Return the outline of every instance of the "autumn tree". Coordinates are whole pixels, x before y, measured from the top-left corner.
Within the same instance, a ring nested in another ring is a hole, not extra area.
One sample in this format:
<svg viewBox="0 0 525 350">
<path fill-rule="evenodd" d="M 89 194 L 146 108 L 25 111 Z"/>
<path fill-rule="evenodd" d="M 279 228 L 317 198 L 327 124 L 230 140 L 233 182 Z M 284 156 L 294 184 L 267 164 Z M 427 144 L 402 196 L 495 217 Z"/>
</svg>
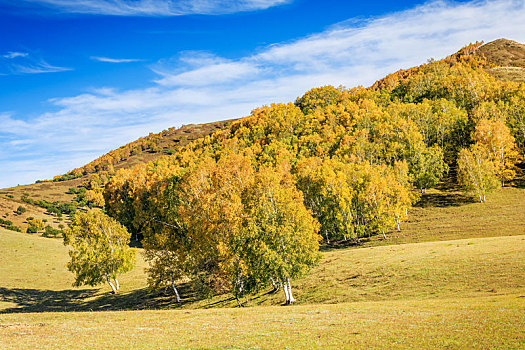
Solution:
<svg viewBox="0 0 525 350">
<path fill-rule="evenodd" d="M 448 171 L 448 167 L 444 160 L 443 152 L 440 147 L 434 146 L 429 148 L 423 149 L 421 153 L 414 160 L 412 167 L 413 180 L 414 186 L 418 188 L 423 194 L 429 188 L 433 187 L 440 181 L 444 174 Z"/>
<path fill-rule="evenodd" d="M 480 148 L 484 149 L 487 154 L 488 158 L 492 161 L 495 173 L 503 187 L 505 182 L 514 178 L 516 174 L 516 163 L 521 160 L 521 156 L 515 144 L 514 137 L 512 137 L 508 128 L 502 121 L 497 119 L 491 120 L 485 119 L 481 119 L 478 123 L 472 138 Z"/>
<path fill-rule="evenodd" d="M 118 275 L 131 270 L 135 264 L 135 251 L 129 247 L 130 234 L 122 225 L 99 210 L 90 210 L 85 213 L 77 213 L 73 221 L 64 233 L 64 244 L 72 247 L 69 253 L 71 259 L 67 266 L 69 270 L 75 274 L 75 286 L 87 285 L 94 286 L 105 281 L 111 286 L 113 293 L 117 293 L 119 289 Z"/>
<path fill-rule="evenodd" d="M 244 244 L 247 264 L 258 279 L 265 283 L 276 280 L 282 285 L 285 296 L 286 304 L 294 303 L 295 299 L 292 292 L 291 279 L 299 277 L 309 270 L 319 259 L 319 225 L 304 206 L 302 193 L 298 191 L 292 177 L 284 165 L 281 169 L 263 168 L 257 173 L 254 184 L 248 189 L 244 199 L 246 215 L 243 226 L 246 228 Z"/>
<path fill-rule="evenodd" d="M 458 180 L 465 188 L 469 192 L 476 194 L 481 202 L 485 202 L 486 198 L 486 194 L 496 187 L 498 181 L 494 169 L 494 165 L 488 157 L 485 149 L 481 146 L 476 144 L 469 149 L 462 149 L 458 158 Z"/>
<path fill-rule="evenodd" d="M 302 97 L 298 98 L 295 103 L 301 110 L 304 114 L 308 114 L 314 111 L 318 108 L 324 108 L 330 105 L 334 105 L 338 103 L 340 99 L 342 94 L 341 89 L 337 89 L 332 86 L 323 86 L 325 87 L 316 88 L 312 89 L 305 93 Z"/>
</svg>

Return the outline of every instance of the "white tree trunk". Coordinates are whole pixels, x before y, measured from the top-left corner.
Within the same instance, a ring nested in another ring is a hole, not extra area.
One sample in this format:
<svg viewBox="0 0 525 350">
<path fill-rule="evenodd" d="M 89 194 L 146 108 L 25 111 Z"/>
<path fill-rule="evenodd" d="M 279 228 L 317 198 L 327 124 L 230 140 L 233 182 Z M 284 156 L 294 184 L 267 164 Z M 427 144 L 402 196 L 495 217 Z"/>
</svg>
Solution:
<svg viewBox="0 0 525 350">
<path fill-rule="evenodd" d="M 287 278 L 287 283 L 286 283 L 288 287 L 289 301 L 288 305 L 289 304 L 291 304 L 295 302 L 296 301 L 294 297 L 293 298 L 292 290 L 290 282 L 290 280 L 291 279 Z"/>
<path fill-rule="evenodd" d="M 271 277 L 270 278 L 270 279 L 274 288 L 274 292 L 279 290 L 280 286 L 281 285 L 277 282 Z"/>
<path fill-rule="evenodd" d="M 176 296 L 176 301 L 179 302 L 180 302 L 180 297 L 177 289 L 173 280 L 172 279 L 171 284 L 172 288 Z"/>
<path fill-rule="evenodd" d="M 112 289 L 112 293 L 115 294 L 117 293 L 117 290 L 115 286 L 111 281 L 109 277 L 107 277 L 107 281 L 109 285 L 110 285 Z"/>
<path fill-rule="evenodd" d="M 119 283 L 117 279 L 118 278 L 114 278 L 115 284 L 115 288 L 116 286 L 117 292 L 120 288 Z"/>
<path fill-rule="evenodd" d="M 288 290 L 288 286 L 286 282 L 284 283 L 283 284 L 283 289 L 285 296 L 286 301 L 285 304 L 288 305 L 290 304 L 290 299 Z"/>
</svg>

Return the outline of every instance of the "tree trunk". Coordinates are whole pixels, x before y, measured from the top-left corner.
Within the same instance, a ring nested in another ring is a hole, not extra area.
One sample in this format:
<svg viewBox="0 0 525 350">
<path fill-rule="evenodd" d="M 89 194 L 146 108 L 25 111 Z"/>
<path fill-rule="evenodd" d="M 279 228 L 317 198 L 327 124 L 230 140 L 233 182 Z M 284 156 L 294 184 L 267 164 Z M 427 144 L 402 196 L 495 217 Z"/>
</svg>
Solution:
<svg viewBox="0 0 525 350">
<path fill-rule="evenodd" d="M 396 225 L 397 231 L 401 231 L 400 228 L 400 220 L 398 219 L 396 219 Z"/>
<path fill-rule="evenodd" d="M 286 282 L 284 283 L 283 284 L 283 289 L 285 296 L 285 305 L 289 305 L 290 303 L 290 299 L 289 297 L 288 286 Z"/>
<path fill-rule="evenodd" d="M 107 281 L 109 285 L 110 285 L 112 289 L 112 293 L 115 294 L 117 293 L 117 289 L 116 289 L 114 284 L 111 281 L 108 275 L 107 277 Z"/>
<path fill-rule="evenodd" d="M 274 292 L 278 291 L 280 287 L 280 284 L 275 281 L 271 276 L 270 279 L 274 288 Z"/>
<path fill-rule="evenodd" d="M 173 280 L 172 279 L 171 284 L 172 288 L 176 296 L 176 301 L 179 302 L 180 302 L 180 297 L 177 289 Z"/>
<path fill-rule="evenodd" d="M 118 278 L 114 278 L 115 286 L 117 290 L 117 292 L 120 288 L 119 283 L 117 279 Z"/>
<path fill-rule="evenodd" d="M 236 297 L 236 301 L 237 301 L 239 307 L 242 307 L 242 305 L 238 297 Z"/>
<path fill-rule="evenodd" d="M 287 278 L 287 283 L 286 283 L 288 287 L 289 301 L 288 305 L 289 304 L 291 304 L 295 302 L 296 301 L 294 297 L 293 298 L 292 290 L 290 282 L 290 280 L 291 279 Z"/>
</svg>

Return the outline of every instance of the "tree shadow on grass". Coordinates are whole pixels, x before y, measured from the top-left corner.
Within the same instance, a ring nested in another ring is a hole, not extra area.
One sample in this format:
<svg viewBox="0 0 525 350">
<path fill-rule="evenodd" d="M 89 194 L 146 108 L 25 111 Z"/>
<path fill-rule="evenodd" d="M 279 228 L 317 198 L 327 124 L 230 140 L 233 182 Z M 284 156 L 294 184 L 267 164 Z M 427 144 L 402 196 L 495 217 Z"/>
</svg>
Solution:
<svg viewBox="0 0 525 350">
<path fill-rule="evenodd" d="M 50 312 L 73 311 L 80 311 L 85 299 L 93 296 L 98 291 L 94 289 L 82 290 L 65 290 L 59 291 L 17 288 L 0 288 L 0 301 L 13 303 L 17 306 L 0 311 L 3 313 L 28 312 Z"/>
<path fill-rule="evenodd" d="M 429 193 L 422 195 L 420 199 L 414 206 L 419 208 L 436 207 L 447 207 L 460 206 L 468 204 L 475 203 L 476 201 L 473 197 L 464 195 L 460 193 L 451 193 L 442 192 L 438 193 Z"/>
<path fill-rule="evenodd" d="M 519 188 L 521 189 L 525 188 L 525 163 L 522 163 L 518 165 L 518 169 L 519 168 L 517 176 L 511 181 L 510 185 L 513 187 Z"/>
<path fill-rule="evenodd" d="M 177 308 L 205 299 L 194 291 L 188 283 L 177 286 L 182 299 L 178 304 L 171 290 L 153 291 L 146 288 L 115 294 L 108 293 L 100 294 L 100 289 L 64 290 L 58 291 L 48 290 L 13 288 L 0 288 L 0 301 L 16 304 L 17 305 L 0 311 L 0 313 L 57 312 L 85 311 L 134 310 Z"/>
</svg>

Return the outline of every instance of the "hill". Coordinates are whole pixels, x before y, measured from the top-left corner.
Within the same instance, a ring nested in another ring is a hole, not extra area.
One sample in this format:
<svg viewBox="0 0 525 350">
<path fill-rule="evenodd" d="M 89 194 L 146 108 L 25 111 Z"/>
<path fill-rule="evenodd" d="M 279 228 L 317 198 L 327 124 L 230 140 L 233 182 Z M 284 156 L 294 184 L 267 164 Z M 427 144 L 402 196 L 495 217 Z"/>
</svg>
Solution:
<svg viewBox="0 0 525 350">
<path fill-rule="evenodd" d="M 45 224 L 56 228 L 67 222 L 67 217 L 60 218 L 54 213 L 49 212 L 48 208 L 38 205 L 38 201 L 61 204 L 74 202 L 78 207 L 78 193 L 75 193 L 84 182 L 89 180 L 93 174 L 104 173 L 113 174 L 116 170 L 130 168 L 139 164 L 143 164 L 174 152 L 178 147 L 182 147 L 195 140 L 201 138 L 225 127 L 230 124 L 230 120 L 222 121 L 204 124 L 188 124 L 176 129 L 172 128 L 156 134 L 151 133 L 147 136 L 139 139 L 110 152 L 77 169 L 72 170 L 66 174 L 56 176 L 53 181 L 38 181 L 34 184 L 24 185 L 0 190 L 0 218 L 11 222 L 13 227 L 19 227 L 24 233 L 28 226 L 27 217 L 33 217 L 42 220 L 46 220 Z M 15 212 L 20 205 L 28 210 L 20 215 Z M 28 202 L 23 198 L 33 200 Z"/>
<path fill-rule="evenodd" d="M 146 136 L 112 151 L 79 168 L 73 170 L 63 175 L 57 175 L 53 181 L 45 181 L 34 184 L 0 190 L 0 219 L 11 222 L 13 227 L 18 227 L 24 232 L 28 226 L 27 217 L 33 217 L 42 220 L 46 220 L 45 224 L 55 228 L 67 221 L 67 217 L 61 219 L 56 217 L 56 213 L 50 213 L 48 209 L 49 205 L 38 205 L 38 201 L 46 201 L 56 206 L 66 203 L 71 203 L 78 207 L 86 204 L 85 197 L 75 192 L 82 186 L 90 190 L 90 185 L 83 185 L 95 174 L 102 174 L 97 180 L 98 201 L 100 201 L 100 189 L 117 170 L 130 168 L 139 164 L 143 164 L 163 156 L 171 154 L 179 147 L 183 147 L 196 140 L 226 127 L 234 121 L 232 120 L 197 125 L 195 124 L 185 125 L 178 129 L 172 128 L 156 134 L 151 133 Z M 484 45 L 477 43 L 468 46 L 443 60 L 452 64 L 474 55 L 484 57 L 487 62 L 487 70 L 498 79 L 505 80 L 524 81 L 525 75 L 525 45 L 506 39 L 499 39 Z M 396 84 L 399 80 L 404 81 L 410 76 L 420 71 L 422 67 L 416 67 L 406 70 L 401 70 L 380 80 L 373 85 L 373 89 L 390 88 Z M 19 206 L 26 208 L 27 212 L 21 215 L 15 213 Z M 94 205 L 96 201 L 89 205 Z"/>
<path fill-rule="evenodd" d="M 484 56 L 492 67 L 488 68 L 490 73 L 498 79 L 508 81 L 514 81 L 525 82 L 525 45 L 511 40 L 503 39 L 498 39 L 482 46 L 478 49 L 478 53 Z"/>
<path fill-rule="evenodd" d="M 495 67 L 498 50 L 513 51 L 510 61 L 516 61 L 516 50 L 500 41 L 487 48 L 477 42 L 444 59 L 390 75 L 372 87 L 351 89 L 326 87 L 312 89 L 293 104 L 274 104 L 255 109 L 249 117 L 212 127 L 191 126 L 210 136 L 182 142 L 182 131 L 168 130 L 122 147 L 81 168 L 47 182 L 5 190 L 0 195 L 6 203 L 4 218 L 31 221 L 27 216 L 50 215 L 52 225 L 61 225 L 78 208 L 96 205 L 104 190 L 105 210 L 136 234 L 143 234 L 144 250 L 137 247 L 137 268 L 119 278 L 122 288 L 118 294 L 109 294 L 108 286 L 72 288 L 73 276 L 66 270 L 67 250 L 60 240 L 0 229 L 0 347 L 129 348 L 163 348 L 254 347 L 263 348 L 288 347 L 497 348 L 524 348 L 525 272 L 525 191 L 523 174 L 515 166 L 520 156 L 492 159 L 480 131 L 488 125 L 506 140 L 504 152 L 523 152 L 525 144 L 522 134 L 523 84 L 497 81 L 486 72 Z M 458 185 L 471 158 L 481 171 L 470 195 Z M 284 286 L 292 286 L 297 305 L 282 309 L 283 295 Z M 155 276 L 144 257 L 158 257 Z M 182 302 L 176 302 L 168 282 L 178 286 Z M 165 288 L 153 292 L 149 286 L 156 277 Z M 318 227 L 325 238 L 318 253 Z M 274 277 L 280 282 L 280 290 L 273 290 Z M 231 309 L 242 302 L 249 309 Z"/>
</svg>

